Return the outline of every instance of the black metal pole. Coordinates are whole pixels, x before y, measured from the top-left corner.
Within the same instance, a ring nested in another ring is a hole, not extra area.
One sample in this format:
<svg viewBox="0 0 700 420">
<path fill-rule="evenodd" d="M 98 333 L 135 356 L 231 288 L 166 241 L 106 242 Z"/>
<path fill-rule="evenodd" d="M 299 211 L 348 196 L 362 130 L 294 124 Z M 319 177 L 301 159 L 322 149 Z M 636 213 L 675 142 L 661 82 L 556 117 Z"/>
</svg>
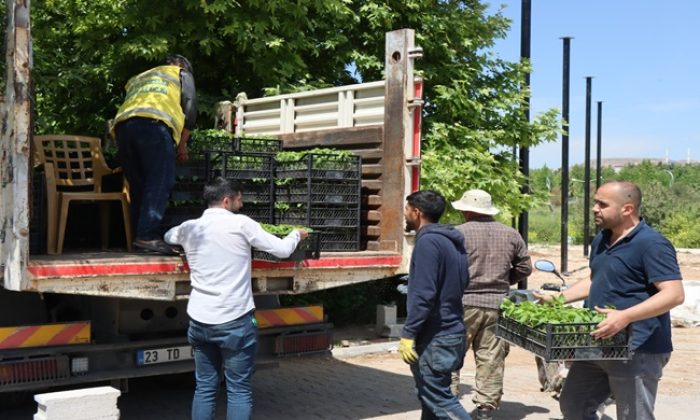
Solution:
<svg viewBox="0 0 700 420">
<path fill-rule="evenodd" d="M 591 178 L 590 169 L 590 160 L 591 138 L 590 132 L 591 126 L 591 101 L 592 77 L 588 76 L 586 79 L 586 93 L 585 138 L 584 186 L 583 231 L 583 256 L 587 258 L 589 253 L 590 231 L 590 208 L 590 184 Z"/>
<path fill-rule="evenodd" d="M 531 57 L 531 0 L 522 0 L 521 5 L 521 60 L 529 60 Z M 526 178 L 521 190 L 523 194 L 529 194 L 530 190 L 529 185 L 529 143 L 530 139 L 522 139 L 519 154 L 520 170 Z M 529 219 L 529 212 L 526 210 L 520 214 L 519 220 L 518 229 L 526 245 L 528 244 Z M 530 95 L 529 92 L 524 100 L 523 118 L 525 123 L 529 123 L 530 119 Z M 530 72 L 525 73 L 525 89 L 529 90 L 530 84 Z M 518 289 L 527 289 L 527 277 L 518 283 Z M 530 132 L 524 128 L 523 133 Z"/>
<path fill-rule="evenodd" d="M 596 159 L 596 191 L 600 188 L 602 181 L 602 140 L 602 101 L 597 101 L 597 136 Z M 601 230 L 596 224 L 596 234 Z"/>
<path fill-rule="evenodd" d="M 563 126 L 562 141 L 562 154 L 561 169 L 562 173 L 561 182 L 561 267 L 561 273 L 568 273 L 568 211 L 569 179 L 569 101 L 570 75 L 570 42 L 572 37 L 561 37 L 563 41 L 563 73 L 562 96 L 562 122 Z"/>
<path fill-rule="evenodd" d="M 597 101 L 597 137 L 596 160 L 596 192 L 600 186 L 602 182 L 602 161 L 601 163 L 602 155 L 602 105 L 603 101 Z"/>
</svg>

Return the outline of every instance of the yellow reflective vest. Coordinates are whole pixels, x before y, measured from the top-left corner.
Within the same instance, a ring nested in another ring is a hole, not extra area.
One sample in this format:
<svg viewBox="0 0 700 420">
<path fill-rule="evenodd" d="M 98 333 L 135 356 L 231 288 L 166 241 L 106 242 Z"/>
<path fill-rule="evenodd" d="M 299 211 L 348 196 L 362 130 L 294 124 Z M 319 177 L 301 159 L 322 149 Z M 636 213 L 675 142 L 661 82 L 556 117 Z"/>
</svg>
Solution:
<svg viewBox="0 0 700 420">
<path fill-rule="evenodd" d="M 144 117 L 161 121 L 171 128 L 174 141 L 179 144 L 181 134 L 185 121 L 185 117 L 181 105 L 180 66 L 164 65 L 146 71 L 131 78 L 126 85 L 126 96 L 115 117 L 112 130 L 119 123 L 133 117 Z"/>
</svg>

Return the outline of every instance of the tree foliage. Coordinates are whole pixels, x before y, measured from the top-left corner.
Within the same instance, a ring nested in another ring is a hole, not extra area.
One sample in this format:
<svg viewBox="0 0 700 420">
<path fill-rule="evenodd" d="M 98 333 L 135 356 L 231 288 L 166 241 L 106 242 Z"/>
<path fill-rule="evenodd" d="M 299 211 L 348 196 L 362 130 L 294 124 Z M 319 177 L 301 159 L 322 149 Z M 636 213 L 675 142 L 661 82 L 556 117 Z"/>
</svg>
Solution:
<svg viewBox="0 0 700 420">
<path fill-rule="evenodd" d="M 512 63 L 502 60 L 490 51 L 496 39 L 505 37 L 510 22 L 499 12 L 488 16 L 486 4 L 476 0 L 453 1 L 403 0 L 302 0 L 291 2 L 276 0 L 170 0 L 45 0 L 32 4 L 35 63 L 36 109 L 37 131 L 101 134 L 123 98 L 123 87 L 128 78 L 162 61 L 167 54 L 176 52 L 187 56 L 193 64 L 202 114 L 199 125 L 205 128 L 210 125 L 213 104 L 244 90 L 251 96 L 381 79 L 384 66 L 385 32 L 400 28 L 415 28 L 417 44 L 424 49 L 424 57 L 415 65 L 425 82 L 423 186 L 443 192 L 450 200 L 458 198 L 465 189 L 477 187 L 489 190 L 501 208 L 516 213 L 533 204 L 534 197 L 519 194 L 524 178 L 518 173 L 511 151 L 514 145 L 530 146 L 556 137 L 556 111 L 550 110 L 529 123 L 522 118 L 527 90 L 521 86 L 529 63 Z"/>
<path fill-rule="evenodd" d="M 684 248 L 700 246 L 700 164 L 670 164 L 656 163 L 646 160 L 638 164 L 630 164 L 617 171 L 610 167 L 602 167 L 602 181 L 631 181 L 639 186 L 643 194 L 641 213 L 647 223 L 664 234 L 678 247 Z M 536 242 L 541 239 L 545 242 L 558 242 L 559 238 L 552 235 L 552 229 L 546 224 L 554 218 L 559 220 L 560 199 L 561 173 L 545 167 L 531 171 L 531 177 L 534 190 L 545 188 L 547 178 L 553 186 L 549 206 L 532 213 L 530 237 Z M 582 197 L 584 191 L 582 183 L 578 181 L 583 179 L 583 165 L 574 165 L 570 171 L 569 234 L 577 244 L 583 241 L 583 211 L 591 212 L 590 208 L 584 210 Z M 591 207 L 593 203 L 594 189 L 594 180 L 591 181 Z M 589 218 L 591 224 L 589 232 L 594 232 L 593 216 Z"/>
</svg>

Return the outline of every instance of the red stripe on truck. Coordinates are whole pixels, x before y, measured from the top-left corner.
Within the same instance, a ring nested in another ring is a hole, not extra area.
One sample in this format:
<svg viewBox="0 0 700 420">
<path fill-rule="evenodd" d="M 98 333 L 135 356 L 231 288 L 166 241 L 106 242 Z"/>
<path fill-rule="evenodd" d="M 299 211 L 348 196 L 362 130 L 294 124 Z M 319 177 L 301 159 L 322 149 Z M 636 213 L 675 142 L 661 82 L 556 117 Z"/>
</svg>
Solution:
<svg viewBox="0 0 700 420">
<path fill-rule="evenodd" d="M 83 264 L 63 264 L 29 265 L 28 270 L 35 278 L 85 277 L 118 275 L 170 274 L 187 273 L 187 266 L 179 259 L 178 262 L 130 263 L 117 263 L 101 264 L 97 263 Z M 397 255 L 376 257 L 371 256 L 329 257 L 316 260 L 310 259 L 299 262 L 287 261 L 281 262 L 253 261 L 253 269 L 280 269 L 300 267 L 304 268 L 342 268 L 365 267 L 395 267 L 401 264 L 402 257 Z"/>
</svg>

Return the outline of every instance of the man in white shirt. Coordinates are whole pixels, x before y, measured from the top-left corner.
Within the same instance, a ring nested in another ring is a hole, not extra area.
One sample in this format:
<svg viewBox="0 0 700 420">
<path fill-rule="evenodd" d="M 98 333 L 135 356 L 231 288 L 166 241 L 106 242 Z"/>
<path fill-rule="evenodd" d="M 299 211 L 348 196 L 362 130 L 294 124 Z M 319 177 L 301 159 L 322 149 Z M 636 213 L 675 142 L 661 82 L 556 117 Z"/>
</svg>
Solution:
<svg viewBox="0 0 700 420">
<path fill-rule="evenodd" d="M 250 419 L 252 410 L 252 389 L 250 381 L 254 365 L 256 346 L 256 328 L 251 280 L 251 246 L 280 258 L 285 258 L 291 255 L 300 241 L 308 236 L 307 232 L 301 229 L 293 231 L 283 239 L 265 232 L 257 222 L 244 215 L 235 214 L 243 205 L 241 188 L 233 182 L 222 178 L 217 178 L 205 186 L 203 195 L 208 207 L 200 218 L 187 221 L 169 230 L 165 235 L 165 241 L 170 244 L 182 246 L 186 254 L 189 267 L 192 290 L 190 294 L 187 310 L 190 320 L 188 339 L 194 350 L 196 387 L 193 400 L 192 420 L 214 419 L 216 397 L 222 369 L 226 378 L 228 419 Z"/>
</svg>

